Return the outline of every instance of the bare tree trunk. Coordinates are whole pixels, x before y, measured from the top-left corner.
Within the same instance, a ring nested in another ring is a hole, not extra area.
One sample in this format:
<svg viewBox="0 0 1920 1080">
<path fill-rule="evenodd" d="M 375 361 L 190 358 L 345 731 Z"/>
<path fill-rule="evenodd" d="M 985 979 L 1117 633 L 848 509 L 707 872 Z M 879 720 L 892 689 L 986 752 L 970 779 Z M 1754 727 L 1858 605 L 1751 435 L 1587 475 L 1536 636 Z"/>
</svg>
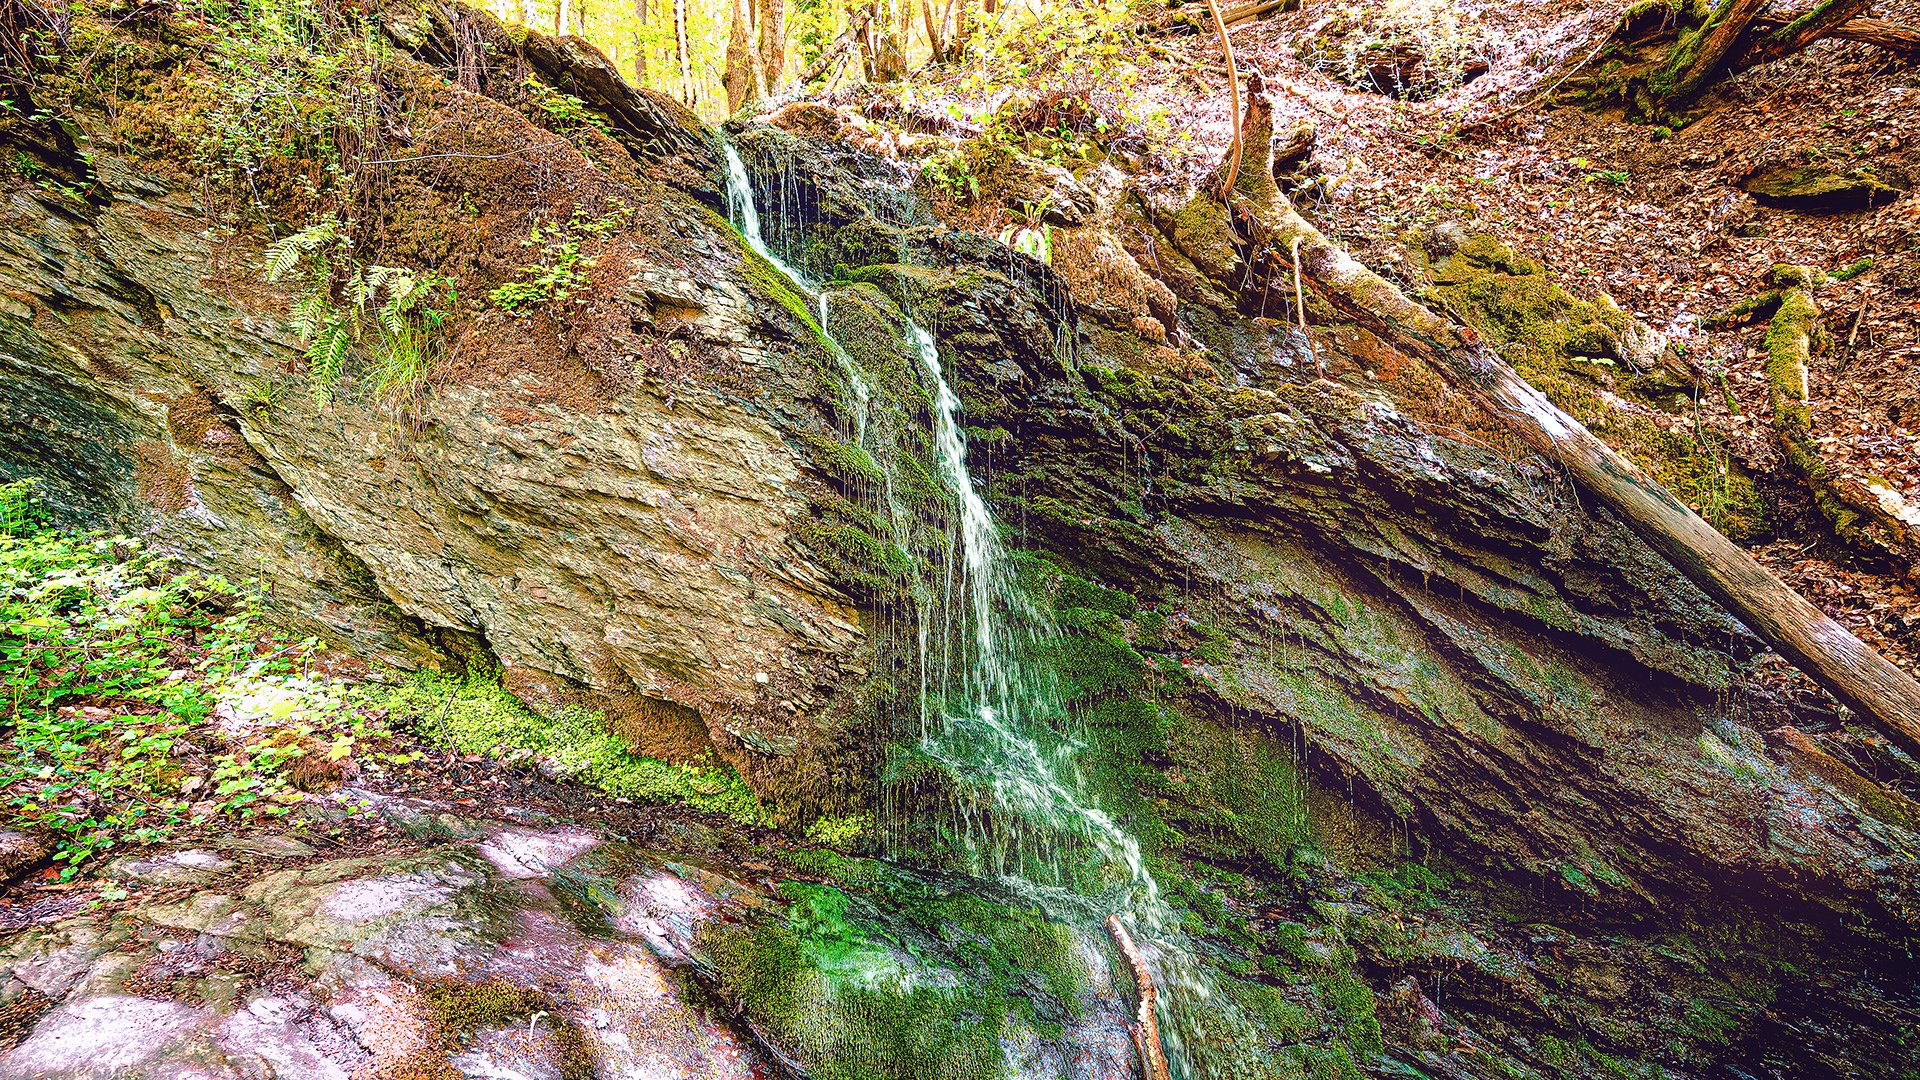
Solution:
<svg viewBox="0 0 1920 1080">
<path fill-rule="evenodd" d="M 919 0 L 924 27 L 929 45 L 931 62 L 938 64 L 945 61 L 943 37 L 935 16 L 931 0 Z"/>
<path fill-rule="evenodd" d="M 724 59 L 723 83 L 728 99 L 730 113 L 739 111 L 742 106 L 755 98 L 756 82 L 754 69 L 758 66 L 750 41 L 747 0 L 731 0 L 731 14 L 729 36 Z"/>
<path fill-rule="evenodd" d="M 674 12 L 677 46 L 677 56 L 681 88 L 681 97 L 684 104 L 691 108 L 694 102 L 687 30 L 687 0 L 674 0 Z"/>
<path fill-rule="evenodd" d="M 952 35 L 950 41 L 950 52 L 957 59 L 964 61 L 968 54 L 971 35 L 970 8 L 968 0 L 949 0 L 949 10 L 952 22 Z"/>
<path fill-rule="evenodd" d="M 538 14 L 536 0 L 523 0 L 522 7 L 522 25 L 530 29 L 537 25 Z"/>
<path fill-rule="evenodd" d="M 635 58 L 633 69 L 633 84 L 638 87 L 645 85 L 649 72 L 645 29 L 650 21 L 650 0 L 635 0 L 635 31 L 633 41 Z"/>
<path fill-rule="evenodd" d="M 1518 375 L 1473 330 L 1435 315 L 1349 256 L 1299 216 L 1270 180 L 1251 198 L 1245 188 L 1226 192 L 1231 206 L 1243 215 L 1254 240 L 1284 251 L 1298 243 L 1298 263 L 1319 294 L 1336 309 L 1401 352 L 1422 359 L 1541 454 L 1561 464 L 1580 487 L 1615 511 L 1649 544 L 1706 593 L 1736 615 L 1785 657 L 1909 753 L 1920 754 L 1920 684 L 1779 580 L 1630 461 L 1614 451 Z M 1260 175 L 1270 177 L 1270 147 L 1263 147 Z"/>
<path fill-rule="evenodd" d="M 759 54 L 765 89 L 770 96 L 777 91 L 785 66 L 787 47 L 786 12 L 785 0 L 759 0 Z"/>
<path fill-rule="evenodd" d="M 572 12 L 571 0 L 559 0 L 556 10 L 555 37 L 563 36 L 571 32 Z"/>
</svg>

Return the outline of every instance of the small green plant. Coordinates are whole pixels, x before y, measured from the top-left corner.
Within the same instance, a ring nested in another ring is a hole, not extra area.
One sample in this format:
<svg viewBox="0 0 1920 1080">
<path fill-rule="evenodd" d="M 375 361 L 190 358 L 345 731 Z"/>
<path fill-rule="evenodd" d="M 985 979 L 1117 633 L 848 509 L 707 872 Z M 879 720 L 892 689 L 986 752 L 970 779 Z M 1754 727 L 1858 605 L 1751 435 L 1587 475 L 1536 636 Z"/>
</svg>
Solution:
<svg viewBox="0 0 1920 1080">
<path fill-rule="evenodd" d="M 306 354 L 315 401 L 328 403 L 356 346 L 366 346 L 371 360 L 371 386 L 376 397 L 386 399 L 415 389 L 424 379 L 433 361 L 438 334 L 448 314 L 436 304 L 457 302 L 456 281 L 436 271 L 363 264 L 354 258 L 348 225 L 330 215 L 267 247 L 267 280 L 276 282 L 299 272 L 303 287 L 292 308 L 294 329 L 309 343 Z"/>
<path fill-rule="evenodd" d="M 310 640 L 258 655 L 258 607 L 252 594 L 222 578 L 187 570 L 144 550 L 138 540 L 44 532 L 0 535 L 0 699 L 7 738 L 0 742 L 0 789 L 18 825 L 50 835 L 63 879 L 117 844 L 155 842 L 186 822 L 210 813 L 285 812 L 269 799 L 285 788 L 281 770 L 304 751 L 298 739 L 276 732 L 271 739 L 233 744 L 219 754 L 201 744 L 201 724 L 232 680 L 282 672 L 318 647 Z M 202 762 L 211 778 L 194 770 Z"/>
<path fill-rule="evenodd" d="M 382 90 L 381 68 L 390 61 L 385 36 L 366 21 L 314 0 L 252 0 L 244 5 L 206 5 L 213 24 L 202 67 L 188 81 L 204 101 L 188 131 L 209 186 L 222 197 L 209 202 L 228 220 L 269 216 L 277 205 L 338 200 L 351 192 L 370 133 L 378 130 Z"/>
<path fill-rule="evenodd" d="M 541 249 L 542 261 L 521 270 L 522 280 L 500 285 L 489 294 L 489 302 L 495 307 L 515 315 L 521 315 L 540 305 L 564 302 L 586 286 L 595 259 L 582 251 L 586 239 L 613 231 L 630 219 L 632 209 L 617 203 L 615 208 L 606 214 L 590 219 L 577 209 L 567 223 L 560 225 L 535 223 L 521 246 Z"/>
<path fill-rule="evenodd" d="M 1010 225 L 1003 230 L 999 238 L 1001 243 L 1042 263 L 1051 264 L 1052 245 L 1051 228 L 1042 220 L 1047 207 L 1046 199 L 1037 204 L 1029 203 L 1023 206 L 1025 221 L 1023 225 Z"/>
<path fill-rule="evenodd" d="M 590 126 L 610 135 L 610 129 L 605 119 L 590 109 L 582 99 L 549 86 L 533 74 L 529 74 L 522 84 L 529 94 L 529 101 L 535 110 L 546 117 L 553 127 L 562 131 L 573 130 L 583 126 Z"/>
<path fill-rule="evenodd" d="M 0 536 L 13 537 L 25 537 L 35 535 L 47 526 L 47 514 L 40 483 L 37 478 L 30 477 L 14 482 L 0 485 Z"/>
<path fill-rule="evenodd" d="M 964 203 L 976 200 L 980 197 L 980 184 L 978 176 L 974 173 L 963 150 L 954 148 L 942 152 L 929 159 L 923 167 L 923 175 L 940 191 L 955 202 Z"/>
</svg>

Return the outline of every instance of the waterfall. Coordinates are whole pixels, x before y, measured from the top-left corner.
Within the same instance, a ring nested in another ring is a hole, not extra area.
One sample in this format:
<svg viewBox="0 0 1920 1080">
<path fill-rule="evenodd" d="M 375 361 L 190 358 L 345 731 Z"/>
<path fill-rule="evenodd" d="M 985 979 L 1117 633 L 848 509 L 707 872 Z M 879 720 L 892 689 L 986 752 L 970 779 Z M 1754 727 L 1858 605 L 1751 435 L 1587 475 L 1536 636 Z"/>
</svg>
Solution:
<svg viewBox="0 0 1920 1080">
<path fill-rule="evenodd" d="M 1163 899 L 1137 841 L 1085 791 L 1074 759 L 1081 750 L 1049 668 L 1034 656 L 1057 635 L 1050 618 L 1027 598 L 991 513 L 969 474 L 961 403 L 947 381 L 934 335 L 909 317 L 905 326 L 906 341 L 925 379 L 931 403 L 933 464 L 954 502 L 956 519 L 933 526 L 939 566 L 921 558 L 923 585 L 914 590 L 920 688 L 918 753 L 976 795 L 956 809 L 954 828 L 975 873 L 990 874 L 1059 915 L 1121 916 L 1139 938 L 1161 988 L 1160 1021 L 1175 1080 L 1197 1076 L 1188 1042 L 1217 1043 L 1176 1025 L 1170 1002 L 1182 998 L 1195 1007 L 1214 994 L 1208 975 L 1180 943 L 1178 921 Z M 731 143 L 725 146 L 728 206 L 748 246 L 819 303 L 821 333 L 849 379 L 856 443 L 866 451 L 873 387 L 828 328 L 828 292 L 767 248 L 745 165 Z M 914 552 L 907 513 L 895 499 L 891 470 L 876 452 L 886 482 L 880 509 L 902 551 Z M 1216 1061 L 1206 1075 L 1251 1075 L 1238 1061 Z M 1089 876 L 1076 861 L 1093 856 L 1094 897 L 1084 895 Z M 1190 1028 L 1218 1023 L 1188 1019 Z"/>
</svg>

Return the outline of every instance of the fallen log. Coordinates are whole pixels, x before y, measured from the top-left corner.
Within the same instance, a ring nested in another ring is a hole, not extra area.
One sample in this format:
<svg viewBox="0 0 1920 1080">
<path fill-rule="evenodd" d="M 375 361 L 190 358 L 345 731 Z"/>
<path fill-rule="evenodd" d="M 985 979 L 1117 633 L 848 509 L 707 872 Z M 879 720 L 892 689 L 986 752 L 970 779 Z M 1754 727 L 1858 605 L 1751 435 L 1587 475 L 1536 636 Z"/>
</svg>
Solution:
<svg viewBox="0 0 1920 1080">
<path fill-rule="evenodd" d="M 1130 965 L 1135 982 L 1139 1003 L 1135 1021 L 1131 1026 L 1136 1046 L 1141 1058 L 1143 1080 L 1169 1080 L 1170 1074 L 1159 1032 L 1156 1013 L 1157 991 L 1150 971 L 1118 914 L 1108 916 L 1106 925 L 1117 947 Z"/>
<path fill-rule="evenodd" d="M 1837 39 L 1871 44 L 1910 58 L 1920 56 L 1920 29 L 1888 20 L 1861 17 L 1852 19 L 1831 30 L 1827 36 Z"/>
<path fill-rule="evenodd" d="M 1326 303 L 1397 350 L 1423 360 L 1451 385 L 1468 395 L 1536 451 L 1560 464 L 1580 487 L 1619 515 L 1655 550 L 1809 676 L 1909 753 L 1920 754 L 1920 684 L 1786 585 L 1637 466 L 1605 444 L 1516 373 L 1473 329 L 1429 311 L 1353 258 L 1298 215 L 1271 177 L 1270 140 L 1256 144 L 1266 156 L 1261 167 L 1241 170 L 1238 185 L 1226 190 L 1219 226 L 1225 236 L 1237 232 L 1265 250 L 1286 251 L 1298 243 L 1301 272 Z M 1247 129 L 1270 125 L 1271 105 L 1260 94 L 1248 103 Z"/>
</svg>

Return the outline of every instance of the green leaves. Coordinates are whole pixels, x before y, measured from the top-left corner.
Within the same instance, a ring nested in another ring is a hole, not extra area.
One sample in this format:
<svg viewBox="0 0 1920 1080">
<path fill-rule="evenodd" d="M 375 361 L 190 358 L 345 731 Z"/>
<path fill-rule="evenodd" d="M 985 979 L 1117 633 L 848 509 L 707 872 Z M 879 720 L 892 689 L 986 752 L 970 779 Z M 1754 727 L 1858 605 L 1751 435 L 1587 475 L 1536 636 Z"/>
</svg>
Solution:
<svg viewBox="0 0 1920 1080">
<path fill-rule="evenodd" d="M 437 333 L 448 313 L 431 305 L 457 302 L 456 280 L 438 271 L 363 264 L 354 259 L 349 224 L 329 215 L 266 248 L 266 279 L 277 282 L 298 271 L 304 274 L 304 288 L 291 307 L 293 328 L 310 342 L 305 353 L 315 402 L 328 404 L 356 346 L 368 345 L 376 394 L 385 397 L 414 388 L 424 379 L 435 351 Z"/>
</svg>

